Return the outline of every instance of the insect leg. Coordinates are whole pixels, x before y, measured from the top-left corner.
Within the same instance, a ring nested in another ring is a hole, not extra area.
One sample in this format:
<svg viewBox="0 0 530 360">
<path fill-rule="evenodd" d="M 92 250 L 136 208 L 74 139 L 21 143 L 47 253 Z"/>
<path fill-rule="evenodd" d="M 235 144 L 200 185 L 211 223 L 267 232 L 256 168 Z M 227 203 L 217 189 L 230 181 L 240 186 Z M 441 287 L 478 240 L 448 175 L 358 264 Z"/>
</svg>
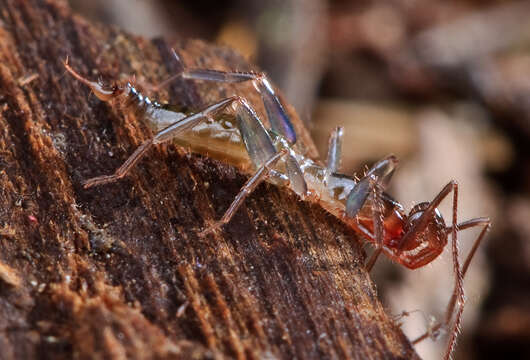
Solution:
<svg viewBox="0 0 530 360">
<path fill-rule="evenodd" d="M 84 188 L 86 189 L 91 187 L 113 182 L 118 180 L 125 176 L 143 156 L 151 146 L 153 143 L 153 139 L 149 139 L 142 143 L 128 159 L 111 175 L 104 175 L 91 178 L 82 182 Z"/>
<path fill-rule="evenodd" d="M 272 130 L 282 135 L 292 144 L 296 143 L 297 136 L 291 121 L 288 115 L 270 83 L 265 75 L 262 74 L 253 81 L 253 85 L 260 94 L 266 110 L 269 121 L 270 121 Z"/>
<path fill-rule="evenodd" d="M 239 129 L 249 155 L 256 168 L 258 168 L 272 157 L 277 151 L 268 132 L 267 132 L 253 108 L 249 105 L 245 99 L 239 98 L 238 102 L 233 104 L 236 106 L 236 117 Z M 291 188 L 299 195 L 303 197 L 307 191 L 307 185 L 304 179 L 302 171 L 290 148 L 290 145 L 286 144 L 284 145 L 289 151 L 286 160 L 287 177 L 289 178 Z"/>
<path fill-rule="evenodd" d="M 391 155 L 376 163 L 368 172 L 354 187 L 348 196 L 346 206 L 346 213 L 350 218 L 354 218 L 359 213 L 372 189 L 376 184 L 382 187 L 383 191 L 386 188 L 397 166 L 398 161 L 396 157 Z"/>
<path fill-rule="evenodd" d="M 181 73 L 181 76 L 186 79 L 210 81 L 230 83 L 238 83 L 248 81 L 252 81 L 254 86 L 261 96 L 272 129 L 279 134 L 285 137 L 292 144 L 296 142 L 296 134 L 294 128 L 288 115 L 275 92 L 272 86 L 264 74 L 258 74 L 250 72 L 228 72 L 205 69 L 189 69 Z"/>
<path fill-rule="evenodd" d="M 293 190 L 303 196 L 307 191 L 307 187 L 301 170 L 289 147 L 285 147 L 278 151 L 276 149 L 269 134 L 265 129 L 259 118 L 251 106 L 247 103 L 245 99 L 237 97 L 238 101 L 234 103 L 237 123 L 248 153 L 250 158 L 257 169 L 256 173 L 246 182 L 221 219 L 204 231 L 203 234 L 214 231 L 229 222 L 249 194 L 263 181 L 272 175 L 276 176 L 280 175 L 272 168 L 282 157 L 286 156 L 286 164 L 287 176 L 290 185 Z"/>
<path fill-rule="evenodd" d="M 469 253 L 463 265 L 462 270 L 462 277 L 466 274 L 471 261 L 474 256 L 484 237 L 491 227 L 491 222 L 489 218 L 478 218 L 469 220 L 459 224 L 457 227 L 459 231 L 469 228 L 480 226 L 485 226 L 475 241 L 472 248 Z"/>
<path fill-rule="evenodd" d="M 458 252 L 459 253 L 457 236 L 458 228 L 457 214 L 458 204 L 458 184 L 452 179 L 440 192 L 432 201 L 415 224 L 415 226 L 406 233 L 401 240 L 401 244 L 406 244 L 409 238 L 413 237 L 425 229 L 433 218 L 433 214 L 440 203 L 448 196 L 451 191 L 453 192 L 453 209 L 452 224 L 449 230 L 452 238 L 451 247 L 453 262 L 453 268 L 455 276 L 455 289 L 453 293 L 455 305 L 451 305 L 453 300 L 450 301 L 449 311 L 445 323 L 447 326 L 453 316 L 453 312 L 451 308 L 458 306 L 454 312 L 455 319 L 452 327 L 450 331 L 450 335 L 444 357 L 445 360 L 450 359 L 455 346 L 462 319 L 465 302 L 462 271 L 460 266 Z"/>
<path fill-rule="evenodd" d="M 480 226 L 484 226 L 482 230 L 475 240 L 471 249 L 466 258 L 461 271 L 462 278 L 464 278 L 469 267 L 470 263 L 487 232 L 488 232 L 491 227 L 491 221 L 487 218 L 476 218 L 464 222 L 457 225 L 457 231 Z M 426 332 L 411 342 L 415 345 L 429 337 L 434 333 L 435 333 L 441 328 L 449 324 L 454 314 L 458 293 L 458 289 L 455 284 L 452 296 L 446 308 L 446 312 L 444 321 L 440 322 L 433 326 Z M 450 227 L 450 231 L 452 231 L 452 227 Z"/>
<path fill-rule="evenodd" d="M 125 176 L 143 156 L 152 145 L 161 143 L 170 140 L 182 132 L 194 126 L 198 123 L 206 118 L 210 117 L 237 99 L 236 97 L 231 97 L 209 106 L 203 110 L 197 113 L 181 119 L 170 125 L 156 134 L 153 138 L 146 141 L 138 147 L 132 155 L 116 170 L 114 174 L 95 177 L 85 181 L 83 184 L 85 188 L 113 182 Z"/>
<path fill-rule="evenodd" d="M 173 51 L 176 60 L 182 63 L 185 69 L 181 72 L 172 76 L 155 87 L 159 88 L 179 77 L 186 79 L 220 82 L 225 83 L 239 83 L 247 81 L 252 81 L 255 88 L 260 94 L 270 122 L 272 130 L 286 138 L 293 145 L 296 141 L 296 133 L 289 117 L 282 104 L 265 74 L 261 73 L 247 72 L 230 72 L 206 69 L 186 69 L 183 63 L 174 50 Z"/>
<path fill-rule="evenodd" d="M 252 177 L 247 180 L 229 207 L 225 212 L 222 218 L 211 226 L 202 232 L 204 234 L 214 231 L 221 227 L 229 222 L 247 197 L 255 190 L 258 185 L 269 177 L 272 169 L 277 162 L 287 153 L 287 149 L 284 149 L 274 155 L 259 168 Z"/>
<path fill-rule="evenodd" d="M 333 173 L 337 171 L 340 166 L 343 129 L 342 127 L 336 127 L 330 135 L 329 141 L 327 161 L 327 167 L 329 171 Z"/>
<path fill-rule="evenodd" d="M 179 120 L 173 124 L 170 125 L 156 134 L 153 139 L 153 143 L 156 144 L 164 142 L 172 139 L 182 132 L 191 128 L 204 119 L 210 118 L 230 104 L 238 100 L 238 97 L 229 97 L 211 105 L 199 112 L 186 117 Z"/>
<path fill-rule="evenodd" d="M 369 272 L 374 265 L 383 248 L 384 232 L 382 214 L 382 194 L 384 189 L 388 184 L 393 173 L 397 165 L 397 159 L 392 154 L 384 159 L 376 163 L 368 172 L 354 187 L 348 196 L 346 204 L 346 214 L 351 218 L 355 218 L 371 194 L 372 200 L 372 208 L 373 226 L 376 249 L 366 264 L 366 268 Z M 330 142 L 331 144 L 333 140 L 333 134 Z"/>
<path fill-rule="evenodd" d="M 373 182 L 371 187 L 372 201 L 373 205 L 372 212 L 374 235 L 376 242 L 376 248 L 375 250 L 366 264 L 366 269 L 369 273 L 371 271 L 383 249 L 384 232 L 382 214 L 382 191 L 381 186 L 374 182 Z"/>
</svg>

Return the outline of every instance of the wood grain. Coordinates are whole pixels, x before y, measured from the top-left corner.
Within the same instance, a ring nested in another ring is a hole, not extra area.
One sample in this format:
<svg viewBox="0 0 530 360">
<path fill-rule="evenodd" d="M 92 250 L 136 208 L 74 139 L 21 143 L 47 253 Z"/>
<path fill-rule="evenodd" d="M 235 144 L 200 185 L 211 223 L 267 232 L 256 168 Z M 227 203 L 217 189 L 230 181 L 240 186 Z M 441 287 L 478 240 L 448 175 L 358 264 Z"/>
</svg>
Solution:
<svg viewBox="0 0 530 360">
<path fill-rule="evenodd" d="M 379 303 L 374 285 L 363 268 L 364 254 L 354 234 L 318 206 L 299 201 L 292 192 L 268 184 L 260 186 L 221 234 L 202 237 L 198 234 L 208 222 L 219 218 L 246 179 L 238 170 L 174 145 L 157 146 L 123 181 L 84 191 L 80 182 L 89 177 L 112 172 L 151 132 L 139 119 L 121 113 L 91 96 L 86 88 L 65 74 L 62 63 L 68 55 L 72 66 L 87 77 L 119 80 L 135 74 L 139 83 L 157 83 L 179 69 L 163 39 L 150 41 L 107 27 L 93 25 L 72 14 L 64 1 L 0 0 L 0 350 L 1 359 L 30 358 L 221 358 L 287 359 L 352 358 L 357 359 L 416 358 L 413 348 Z M 194 110 L 235 92 L 246 97 L 262 111 L 258 98 L 249 88 L 175 81 L 159 98 Z M 182 40 L 173 45 L 188 65 L 243 70 L 252 68 L 232 50 L 195 41 Z M 301 122 L 295 122 L 310 155 L 316 152 Z"/>
</svg>

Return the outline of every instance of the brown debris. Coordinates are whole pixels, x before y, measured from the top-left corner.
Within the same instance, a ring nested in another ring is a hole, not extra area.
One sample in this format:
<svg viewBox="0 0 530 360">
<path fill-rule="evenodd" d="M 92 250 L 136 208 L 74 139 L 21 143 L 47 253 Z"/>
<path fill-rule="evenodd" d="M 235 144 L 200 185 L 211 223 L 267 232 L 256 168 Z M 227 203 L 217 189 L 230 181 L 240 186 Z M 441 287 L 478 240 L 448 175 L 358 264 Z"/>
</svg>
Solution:
<svg viewBox="0 0 530 360">
<path fill-rule="evenodd" d="M 0 263 L 0 283 L 4 284 L 11 287 L 15 287 L 16 288 L 20 286 L 22 282 L 19 275 L 17 274 L 15 270 L 6 265 L 2 263 Z"/>
</svg>

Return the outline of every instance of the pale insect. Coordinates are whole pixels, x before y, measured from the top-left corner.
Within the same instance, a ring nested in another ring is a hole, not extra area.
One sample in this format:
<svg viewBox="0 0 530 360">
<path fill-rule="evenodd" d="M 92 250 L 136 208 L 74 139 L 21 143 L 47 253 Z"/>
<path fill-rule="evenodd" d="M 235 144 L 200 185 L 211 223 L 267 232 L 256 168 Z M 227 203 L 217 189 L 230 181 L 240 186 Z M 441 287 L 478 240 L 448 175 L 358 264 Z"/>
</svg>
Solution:
<svg viewBox="0 0 530 360">
<path fill-rule="evenodd" d="M 396 262 L 410 269 L 416 269 L 433 261 L 443 250 L 448 241 L 448 234 L 452 235 L 453 269 L 455 273 L 455 284 L 452 296 L 447 306 L 444 321 L 435 325 L 412 343 L 418 343 L 443 327 L 448 328 L 454 318 L 444 359 L 450 358 L 456 343 L 464 306 L 463 278 L 476 251 L 490 226 L 489 218 L 476 218 L 461 223 L 457 222 L 458 184 L 451 180 L 431 202 L 418 203 L 406 216 L 403 206 L 384 192 L 397 165 L 397 159 L 392 155 L 378 162 L 358 181 L 351 176 L 338 173 L 341 154 L 342 128 L 337 128 L 331 133 L 326 166 L 322 166 L 297 150 L 296 143 L 297 137 L 290 119 L 282 104 L 265 74 L 249 72 L 229 72 L 205 69 L 186 69 L 166 80 L 160 86 L 180 76 L 185 79 L 231 83 L 251 82 L 260 95 L 270 123 L 270 129 L 265 128 L 254 109 L 243 97 L 234 96 L 223 99 L 191 115 L 176 111 L 171 105 L 161 105 L 140 94 L 132 84 L 107 86 L 101 83 L 87 80 L 72 69 L 66 60 L 65 66 L 69 73 L 90 88 L 100 100 L 120 105 L 142 117 L 157 131 L 154 137 L 142 143 L 114 174 L 95 177 L 84 182 L 85 188 L 116 181 L 128 173 L 152 145 L 171 140 L 182 140 L 183 136 L 194 139 L 187 142 L 194 151 L 203 152 L 205 143 L 216 148 L 208 154 L 234 165 L 241 166 L 241 153 L 252 163 L 255 172 L 244 185 L 221 219 L 203 232 L 210 232 L 228 223 L 249 194 L 262 182 L 266 180 L 280 185 L 287 186 L 303 199 L 317 202 L 329 212 L 340 219 L 357 233 L 376 247 L 366 266 L 370 271 L 381 252 Z M 478 226 L 483 228 L 461 268 L 458 257 L 457 231 Z M 447 226 L 437 207 L 453 191 L 452 226 Z M 231 105 L 235 114 L 235 125 L 217 116 Z M 180 60 L 174 51 L 175 59 Z"/>
</svg>

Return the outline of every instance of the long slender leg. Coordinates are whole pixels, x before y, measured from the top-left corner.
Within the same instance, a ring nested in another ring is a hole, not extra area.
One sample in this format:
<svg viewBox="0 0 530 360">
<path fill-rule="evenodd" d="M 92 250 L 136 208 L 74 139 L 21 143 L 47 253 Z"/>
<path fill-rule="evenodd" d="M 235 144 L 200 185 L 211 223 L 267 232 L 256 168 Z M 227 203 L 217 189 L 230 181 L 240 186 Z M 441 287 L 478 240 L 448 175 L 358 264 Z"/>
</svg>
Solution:
<svg viewBox="0 0 530 360">
<path fill-rule="evenodd" d="M 247 149 L 249 156 L 258 170 L 245 184 L 221 219 L 221 220 L 204 232 L 210 232 L 229 222 L 232 217 L 248 195 L 253 191 L 258 184 L 267 178 L 270 174 L 274 165 L 281 157 L 286 156 L 286 163 L 287 175 L 289 182 L 291 188 L 300 195 L 305 195 L 307 188 L 302 172 L 296 160 L 292 155 L 288 144 L 283 148 L 277 152 L 268 133 L 259 119 L 252 107 L 242 98 L 238 98 L 238 102 L 234 104 L 236 108 L 236 116 L 239 129 Z"/>
<path fill-rule="evenodd" d="M 491 228 L 491 222 L 489 218 L 481 217 L 483 218 L 478 218 L 469 220 L 462 223 L 458 224 L 458 228 L 460 231 L 466 229 L 479 226 L 483 226 L 483 229 L 475 241 L 463 265 L 462 270 L 462 277 L 466 274 L 472 259 L 473 258 L 485 235 Z"/>
<path fill-rule="evenodd" d="M 104 175 L 91 178 L 82 182 L 84 188 L 86 189 L 91 187 L 113 182 L 118 180 L 122 178 L 130 171 L 149 149 L 153 144 L 153 139 L 149 139 L 142 143 L 128 159 L 116 170 L 114 174 L 110 175 Z"/>
<path fill-rule="evenodd" d="M 452 229 L 452 244 L 453 266 L 455 281 L 455 289 L 454 293 L 458 307 L 455 311 L 456 311 L 455 319 L 450 333 L 450 337 L 447 345 L 446 352 L 444 356 L 444 360 L 450 359 L 454 350 L 459 332 L 460 330 L 465 303 L 465 297 L 463 285 L 463 278 L 459 262 L 458 245 L 457 235 L 458 227 L 457 211 L 458 205 L 458 184 L 454 181 L 453 188 L 453 206 Z"/>
<path fill-rule="evenodd" d="M 283 136 L 293 145 L 296 141 L 296 133 L 289 117 L 282 104 L 265 74 L 261 73 L 247 72 L 230 72 L 206 69 L 185 69 L 185 70 L 168 78 L 154 88 L 159 88 L 179 77 L 186 79 L 230 83 L 236 83 L 252 81 L 254 86 L 261 96 L 272 129 L 277 133 Z M 178 62 L 182 62 L 175 51 L 173 49 L 173 53 Z"/>
<path fill-rule="evenodd" d="M 453 180 L 447 184 L 433 200 L 425 210 L 416 224 L 403 238 L 401 242 L 403 245 L 409 239 L 416 236 L 424 230 L 433 217 L 435 210 L 444 198 L 448 196 L 451 191 L 453 192 L 453 207 L 452 226 L 447 230 L 451 232 L 452 246 L 453 269 L 455 276 L 455 282 L 453 294 L 446 310 L 446 317 L 443 325 L 447 326 L 454 316 L 454 321 L 450 331 L 450 335 L 444 357 L 444 359 L 450 359 L 456 343 L 462 319 L 465 302 L 465 298 L 463 284 L 463 270 L 460 266 L 459 260 L 457 232 L 459 231 L 457 215 L 458 205 L 458 184 Z M 470 254 L 471 258 L 473 256 L 484 235 L 489 227 L 489 220 L 485 219 L 476 219 L 460 224 L 465 228 L 481 225 L 486 225 L 484 229 L 477 239 Z M 466 272 L 471 259 L 468 255 L 465 265 Z M 436 329 L 431 329 L 431 331 L 437 331 L 443 324 L 439 324 Z M 413 342 L 416 343 L 422 340 L 424 335 Z"/>
<path fill-rule="evenodd" d="M 331 173 L 337 172 L 340 166 L 341 156 L 343 129 L 342 127 L 336 127 L 330 135 L 328 150 L 327 163 L 327 168 Z"/>
<path fill-rule="evenodd" d="M 132 155 L 116 170 L 114 174 L 95 177 L 85 181 L 83 185 L 86 188 L 112 182 L 122 178 L 134 167 L 152 145 L 161 143 L 170 140 L 182 132 L 194 126 L 204 119 L 212 116 L 219 111 L 224 108 L 229 104 L 239 99 L 235 97 L 231 97 L 209 106 L 203 110 L 197 113 L 181 119 L 170 125 L 156 134 L 153 138 L 146 141 L 138 147 Z"/>
<path fill-rule="evenodd" d="M 296 133 L 289 117 L 265 74 L 258 74 L 250 72 L 228 72 L 205 69 L 190 69 L 185 71 L 180 75 L 186 79 L 232 83 L 236 83 L 248 81 L 252 81 L 254 86 L 259 93 L 264 104 L 272 129 L 287 139 L 291 143 L 296 143 Z"/>
<path fill-rule="evenodd" d="M 222 110 L 227 106 L 232 103 L 240 100 L 239 97 L 234 97 L 234 96 L 219 101 L 194 114 L 181 119 L 160 131 L 154 136 L 153 141 L 154 144 L 158 144 L 172 139 L 182 132 L 188 130 L 193 127 L 202 120 L 210 118 Z"/>
<path fill-rule="evenodd" d="M 458 184 L 453 180 L 447 184 L 429 204 L 413 228 L 406 233 L 401 240 L 401 244 L 406 244 L 408 240 L 417 236 L 428 226 L 429 222 L 433 219 L 434 213 L 439 204 L 448 196 L 451 191 L 453 192 L 453 209 L 452 224 L 450 228 L 451 236 L 452 240 L 451 244 L 453 263 L 453 268 L 455 279 L 455 284 L 453 294 L 455 301 L 455 308 L 458 303 L 458 308 L 454 309 L 455 314 L 455 318 L 450 334 L 444 358 L 446 360 L 450 358 L 454 349 L 462 319 L 465 301 L 462 272 L 459 264 L 457 235 L 458 229 L 457 215 L 458 203 Z M 448 325 L 453 315 L 453 311 L 447 314 L 444 324 Z"/>
<path fill-rule="evenodd" d="M 252 81 L 255 88 L 261 96 L 272 130 L 288 141 L 287 148 L 296 142 L 296 133 L 288 115 L 265 74 L 249 72 L 230 72 L 206 69 L 186 69 L 182 72 L 175 75 L 162 83 L 166 84 L 179 76 L 186 79 L 209 81 L 228 83 L 238 83 L 248 81 Z M 236 116 L 238 120 L 238 126 L 246 145 L 250 157 L 257 169 L 276 152 L 269 135 L 253 109 L 245 100 L 241 98 L 237 105 L 240 111 L 236 110 Z M 290 182 L 290 188 L 303 198 L 307 193 L 307 185 L 304 179 L 302 171 L 297 161 L 293 155 L 289 154 L 286 159 L 286 169 Z M 177 61 L 182 62 L 173 48 L 173 53 Z"/>
<path fill-rule="evenodd" d="M 249 156 L 258 170 L 245 184 L 221 219 L 212 226 L 205 230 L 203 234 L 213 231 L 228 223 L 249 194 L 263 181 L 273 173 L 273 167 L 282 157 L 286 156 L 286 163 L 287 175 L 290 186 L 294 191 L 303 196 L 307 191 L 307 185 L 305 181 L 301 170 L 296 160 L 291 153 L 290 144 L 284 144 L 280 151 L 277 152 L 268 133 L 259 119 L 252 107 L 242 98 L 238 98 L 238 102 L 234 103 L 238 125 L 241 134 L 247 149 Z"/>
<path fill-rule="evenodd" d="M 277 162 L 287 153 L 287 149 L 283 149 L 272 157 L 259 168 L 251 178 L 250 177 L 240 190 L 233 201 L 220 220 L 216 222 L 208 228 L 203 231 L 202 234 L 206 234 L 214 231 L 226 224 L 230 221 L 244 201 L 256 188 L 261 183 L 269 176 L 272 169 Z"/>
<path fill-rule="evenodd" d="M 384 232 L 382 216 L 382 193 L 388 184 L 393 173 L 397 165 L 397 159 L 392 155 L 376 163 L 368 172 L 354 187 L 348 196 L 346 204 L 346 214 L 351 218 L 355 218 L 364 205 L 370 193 L 372 197 L 372 213 L 374 228 L 374 235 L 376 249 L 366 264 L 366 268 L 369 272 L 373 268 L 378 257 L 381 254 L 383 246 Z"/>
<path fill-rule="evenodd" d="M 491 226 L 490 220 L 487 218 L 476 218 L 460 223 L 457 227 L 459 231 L 479 226 L 483 226 L 482 230 L 475 240 L 471 249 L 466 258 L 461 271 L 462 276 L 464 279 L 472 259 L 486 234 L 489 230 Z M 414 345 L 430 337 L 441 328 L 448 325 L 453 316 L 457 297 L 457 289 L 455 288 L 446 308 L 446 310 L 444 322 L 440 322 L 433 326 L 426 332 L 412 341 Z M 452 227 L 448 228 L 452 231 Z"/>
<path fill-rule="evenodd" d="M 382 251 L 383 247 L 383 242 L 384 232 L 382 214 L 382 202 L 381 204 L 382 192 L 381 188 L 376 182 L 372 186 L 372 201 L 373 205 L 372 212 L 374 233 L 374 237 L 376 241 L 376 248 L 368 261 L 366 265 L 366 270 L 370 272 L 377 260 Z"/>
</svg>

